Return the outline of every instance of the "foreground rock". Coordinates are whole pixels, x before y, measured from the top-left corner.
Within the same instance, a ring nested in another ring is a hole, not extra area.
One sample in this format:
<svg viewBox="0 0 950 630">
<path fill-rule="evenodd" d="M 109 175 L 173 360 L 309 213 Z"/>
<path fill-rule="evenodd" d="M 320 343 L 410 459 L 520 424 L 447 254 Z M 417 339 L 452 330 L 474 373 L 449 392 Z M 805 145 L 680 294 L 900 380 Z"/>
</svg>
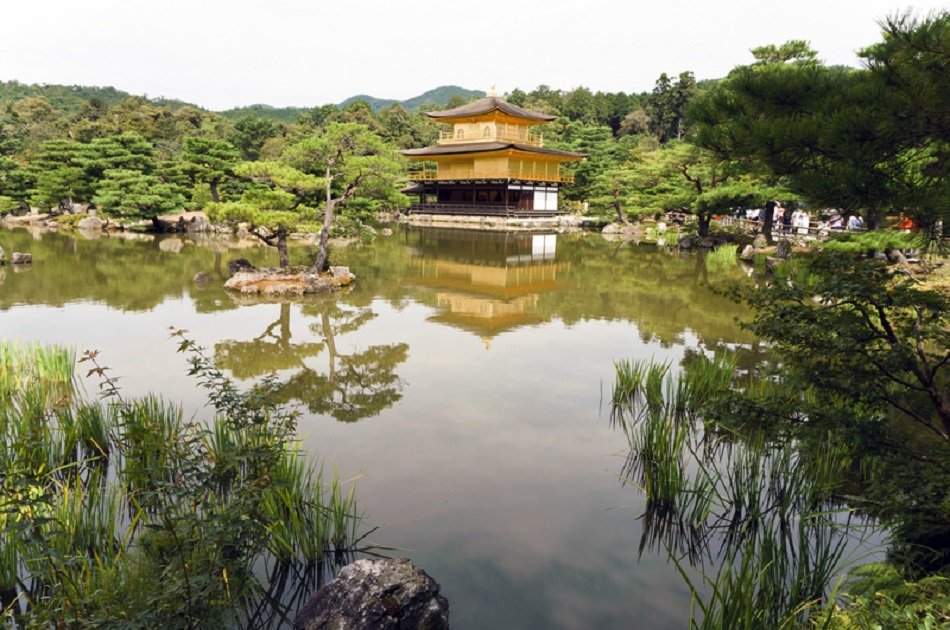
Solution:
<svg viewBox="0 0 950 630">
<path fill-rule="evenodd" d="M 1 245 L 0 247 L 0 266 L 6 264 L 6 255 L 5 251 Z"/>
<path fill-rule="evenodd" d="M 353 282 L 355 277 L 347 267 L 331 267 L 329 273 L 323 274 L 315 273 L 312 268 L 265 269 L 237 270 L 225 284 L 224 288 L 243 293 L 273 296 L 290 295 L 299 295 L 334 291 Z"/>
<path fill-rule="evenodd" d="M 440 593 L 440 585 L 422 570 L 416 567 L 407 559 L 363 559 L 344 567 L 336 578 L 314 593 L 295 618 L 294 627 L 300 630 L 332 629 L 349 630 L 366 630 L 409 629 L 441 630 L 448 628 L 448 602 Z"/>
</svg>

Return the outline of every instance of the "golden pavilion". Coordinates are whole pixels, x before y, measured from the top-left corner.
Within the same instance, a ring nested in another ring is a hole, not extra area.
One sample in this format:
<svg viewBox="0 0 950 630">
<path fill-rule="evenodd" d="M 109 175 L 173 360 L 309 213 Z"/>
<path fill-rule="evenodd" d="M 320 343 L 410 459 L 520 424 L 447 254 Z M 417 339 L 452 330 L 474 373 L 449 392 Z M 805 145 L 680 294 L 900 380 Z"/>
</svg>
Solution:
<svg viewBox="0 0 950 630">
<path fill-rule="evenodd" d="M 421 162 L 421 168 L 410 173 L 411 185 L 403 192 L 418 195 L 418 202 L 411 206 L 410 213 L 488 215 L 524 217 L 554 215 L 558 210 L 558 188 L 573 182 L 573 175 L 563 171 L 562 165 L 587 157 L 583 154 L 544 148 L 543 133 L 535 132 L 534 127 L 549 124 L 556 117 L 520 108 L 496 96 L 489 96 L 457 108 L 427 113 L 430 118 L 451 127 L 440 132 L 439 144 L 423 148 L 406 150 L 400 152 L 413 161 Z"/>
</svg>

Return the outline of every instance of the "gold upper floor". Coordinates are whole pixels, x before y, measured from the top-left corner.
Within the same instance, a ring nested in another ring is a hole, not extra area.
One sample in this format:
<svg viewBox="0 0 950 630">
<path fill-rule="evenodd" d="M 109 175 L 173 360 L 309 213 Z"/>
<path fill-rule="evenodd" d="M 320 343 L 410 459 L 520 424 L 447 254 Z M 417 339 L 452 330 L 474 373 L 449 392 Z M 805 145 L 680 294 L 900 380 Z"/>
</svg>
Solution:
<svg viewBox="0 0 950 630">
<path fill-rule="evenodd" d="M 488 156 L 461 156 L 441 157 L 410 171 L 409 176 L 410 181 L 453 181 L 476 180 L 511 180 L 534 181 L 554 183 L 574 183 L 574 174 L 563 171 L 561 163 L 552 159 L 523 158 L 516 155 L 506 155 L 499 152 Z"/>
<path fill-rule="evenodd" d="M 511 142 L 525 145 L 544 147 L 543 133 L 532 133 L 529 125 L 521 125 L 495 120 L 481 120 L 454 124 L 452 130 L 441 130 L 438 145 L 492 142 Z"/>
</svg>

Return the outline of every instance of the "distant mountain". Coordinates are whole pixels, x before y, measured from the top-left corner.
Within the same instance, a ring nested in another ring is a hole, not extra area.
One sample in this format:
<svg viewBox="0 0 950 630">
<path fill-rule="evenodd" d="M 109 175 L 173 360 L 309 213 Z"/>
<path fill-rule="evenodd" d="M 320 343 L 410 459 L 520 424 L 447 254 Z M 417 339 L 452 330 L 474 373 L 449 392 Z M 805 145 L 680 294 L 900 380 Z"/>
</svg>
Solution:
<svg viewBox="0 0 950 630">
<path fill-rule="evenodd" d="M 139 98 L 135 95 L 110 87 L 23 84 L 17 81 L 0 81 L 0 104 L 32 96 L 44 96 L 54 108 L 65 114 L 77 113 L 89 99 L 97 97 L 109 107 L 127 98 Z M 408 111 L 443 108 L 453 99 L 460 99 L 464 102 L 485 96 L 485 91 L 470 90 L 457 86 L 440 86 L 412 98 L 401 101 L 393 99 L 382 99 L 362 94 L 348 98 L 337 106 L 342 108 L 358 100 L 366 101 L 375 112 L 394 104 L 398 104 Z M 263 103 L 225 110 L 218 113 L 232 121 L 247 116 L 257 116 L 292 124 L 302 112 L 307 111 L 311 107 L 274 107 Z M 175 110 L 185 106 L 205 109 L 196 105 L 175 99 L 141 97 L 156 105 L 165 106 Z"/>
<path fill-rule="evenodd" d="M 343 108 L 357 101 L 365 101 L 375 113 L 391 105 L 399 103 L 399 101 L 392 99 L 382 99 L 364 94 L 360 94 L 348 98 L 337 105 L 338 107 Z"/>
<path fill-rule="evenodd" d="M 373 111 L 377 112 L 393 104 L 398 104 L 408 111 L 432 108 L 443 108 L 452 98 L 457 97 L 466 102 L 474 97 L 482 97 L 486 93 L 476 90 L 469 90 L 456 86 L 441 86 L 414 97 L 401 101 L 393 99 L 383 99 L 364 94 L 357 95 L 346 99 L 336 106 L 343 108 L 357 101 L 365 101 Z M 257 116 L 287 123 L 293 123 L 301 113 L 312 108 L 304 107 L 284 107 L 280 108 L 262 104 L 257 104 L 249 106 L 234 108 L 220 112 L 223 117 L 234 120 L 247 116 Z"/>
<path fill-rule="evenodd" d="M 366 95 L 360 95 L 348 98 L 338 105 L 342 108 L 357 100 L 366 101 L 375 112 L 394 104 L 398 104 L 408 111 L 415 111 L 421 108 L 437 108 L 444 107 L 454 97 L 458 97 L 466 102 L 472 98 L 480 98 L 486 96 L 485 92 L 478 90 L 470 90 L 457 86 L 441 86 L 414 97 L 401 101 L 390 99 L 382 99 Z"/>
</svg>

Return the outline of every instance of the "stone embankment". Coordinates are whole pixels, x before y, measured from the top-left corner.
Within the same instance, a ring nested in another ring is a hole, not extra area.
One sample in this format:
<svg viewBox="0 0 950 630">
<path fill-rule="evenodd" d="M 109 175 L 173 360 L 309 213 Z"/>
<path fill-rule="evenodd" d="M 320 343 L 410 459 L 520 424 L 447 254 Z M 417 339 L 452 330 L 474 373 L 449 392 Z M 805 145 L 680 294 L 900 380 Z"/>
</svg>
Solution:
<svg viewBox="0 0 950 630">
<path fill-rule="evenodd" d="M 0 218 L 0 224 L 6 227 L 39 227 L 56 230 L 66 227 L 73 226 L 82 233 L 87 234 L 133 230 L 142 230 L 160 232 L 202 233 L 217 231 L 202 211 L 184 212 L 158 216 L 151 219 L 121 222 L 111 218 L 98 216 L 94 210 L 89 210 L 88 213 L 62 214 L 54 214 L 34 211 L 21 215 L 8 214 Z"/>
</svg>

